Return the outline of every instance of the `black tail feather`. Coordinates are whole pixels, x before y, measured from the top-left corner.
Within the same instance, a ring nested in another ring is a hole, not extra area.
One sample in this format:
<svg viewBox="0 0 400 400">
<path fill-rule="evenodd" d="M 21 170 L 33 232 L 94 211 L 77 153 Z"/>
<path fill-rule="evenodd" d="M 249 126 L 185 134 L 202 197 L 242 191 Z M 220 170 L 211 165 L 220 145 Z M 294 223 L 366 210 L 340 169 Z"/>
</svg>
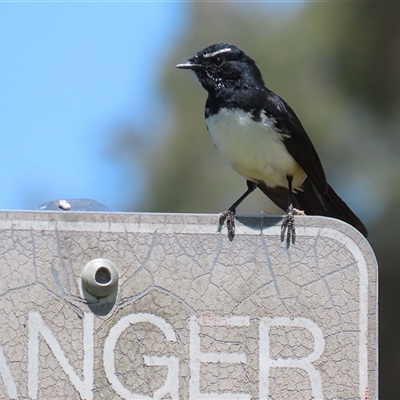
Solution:
<svg viewBox="0 0 400 400">
<path fill-rule="evenodd" d="M 319 195 L 309 179 L 306 179 L 303 185 L 303 191 L 298 190 L 293 196 L 293 206 L 303 211 L 308 215 L 320 215 L 339 219 L 353 226 L 366 237 L 369 235 L 365 226 L 361 221 L 350 209 L 347 205 L 336 193 L 331 186 L 328 185 L 328 189 L 326 193 Z M 270 188 L 263 183 L 256 185 L 279 207 L 286 211 L 288 205 L 288 190 L 282 187 Z"/>
</svg>

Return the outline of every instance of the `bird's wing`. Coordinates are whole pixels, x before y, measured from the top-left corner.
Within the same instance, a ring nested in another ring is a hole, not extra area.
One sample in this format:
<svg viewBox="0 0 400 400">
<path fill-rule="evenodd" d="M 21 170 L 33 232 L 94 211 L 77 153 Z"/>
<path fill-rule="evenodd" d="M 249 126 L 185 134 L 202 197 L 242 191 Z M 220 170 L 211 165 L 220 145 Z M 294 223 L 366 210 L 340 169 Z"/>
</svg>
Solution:
<svg viewBox="0 0 400 400">
<path fill-rule="evenodd" d="M 326 193 L 328 189 L 326 177 L 321 163 L 317 153 L 311 141 L 296 114 L 286 102 L 277 95 L 269 91 L 265 108 L 266 113 L 271 117 L 275 119 L 275 125 L 280 132 L 285 135 L 283 141 L 289 152 L 295 160 L 304 170 L 308 177 L 320 194 Z"/>
</svg>

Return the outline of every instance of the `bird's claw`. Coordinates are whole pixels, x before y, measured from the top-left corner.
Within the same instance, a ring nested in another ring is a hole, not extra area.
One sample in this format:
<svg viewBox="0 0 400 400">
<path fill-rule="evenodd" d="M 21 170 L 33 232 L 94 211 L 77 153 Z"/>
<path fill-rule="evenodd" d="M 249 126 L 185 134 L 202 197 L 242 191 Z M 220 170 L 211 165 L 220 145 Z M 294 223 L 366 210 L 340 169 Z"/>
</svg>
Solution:
<svg viewBox="0 0 400 400">
<path fill-rule="evenodd" d="M 292 205 L 289 205 L 288 209 L 284 218 L 282 222 L 281 229 L 281 239 L 283 242 L 285 235 L 285 231 L 286 233 L 286 239 L 287 245 L 289 248 L 290 242 L 291 240 L 293 245 L 295 243 L 296 235 L 294 216 L 297 211 L 299 210 L 295 210 Z"/>
<path fill-rule="evenodd" d="M 231 210 L 226 210 L 228 211 L 221 212 L 219 216 L 219 230 L 220 232 L 226 220 L 226 224 L 228 232 L 228 239 L 232 241 L 235 235 L 235 213 Z"/>
</svg>

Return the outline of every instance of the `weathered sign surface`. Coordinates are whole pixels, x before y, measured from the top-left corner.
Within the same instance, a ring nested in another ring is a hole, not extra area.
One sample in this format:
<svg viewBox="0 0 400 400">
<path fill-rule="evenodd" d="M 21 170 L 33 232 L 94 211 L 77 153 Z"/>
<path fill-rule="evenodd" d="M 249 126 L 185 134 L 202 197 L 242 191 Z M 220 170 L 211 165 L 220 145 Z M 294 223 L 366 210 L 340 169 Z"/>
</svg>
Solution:
<svg viewBox="0 0 400 400">
<path fill-rule="evenodd" d="M 60 212 L 37 212 L 0 212 L 0 398 L 21 399 L 242 399 L 377 399 L 377 264 L 368 242 L 351 227 L 333 219 L 297 216 L 297 241 L 288 248 L 281 242 L 279 217 L 239 218 L 235 238 L 231 243 L 224 232 L 217 232 L 217 216 Z M 100 265 L 94 278 L 100 289 L 114 273 L 118 283 L 104 299 L 90 294 L 83 285 L 82 270 L 93 260 Z"/>
</svg>

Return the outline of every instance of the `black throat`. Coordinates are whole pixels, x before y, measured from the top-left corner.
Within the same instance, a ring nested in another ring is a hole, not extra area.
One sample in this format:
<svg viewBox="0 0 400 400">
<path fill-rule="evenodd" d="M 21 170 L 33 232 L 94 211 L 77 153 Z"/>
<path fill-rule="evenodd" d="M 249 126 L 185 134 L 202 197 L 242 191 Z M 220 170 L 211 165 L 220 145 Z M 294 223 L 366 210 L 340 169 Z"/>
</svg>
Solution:
<svg viewBox="0 0 400 400">
<path fill-rule="evenodd" d="M 269 90 L 259 85 L 243 85 L 243 84 L 236 87 L 226 87 L 218 92 L 214 93 L 209 93 L 205 107 L 205 117 L 207 118 L 218 113 L 222 108 L 233 109 L 240 109 L 251 114 L 255 121 L 261 121 L 261 115 L 264 111 L 267 100 Z"/>
</svg>

